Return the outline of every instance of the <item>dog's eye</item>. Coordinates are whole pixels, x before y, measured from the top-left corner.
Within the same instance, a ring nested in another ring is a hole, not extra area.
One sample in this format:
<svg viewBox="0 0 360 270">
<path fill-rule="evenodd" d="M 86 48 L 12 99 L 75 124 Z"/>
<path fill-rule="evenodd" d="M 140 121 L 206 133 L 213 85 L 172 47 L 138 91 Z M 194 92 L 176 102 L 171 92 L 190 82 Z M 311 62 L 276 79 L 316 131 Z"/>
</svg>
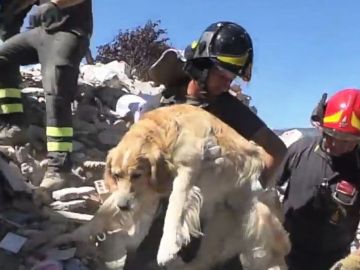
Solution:
<svg viewBox="0 0 360 270">
<path fill-rule="evenodd" d="M 112 176 L 115 181 L 119 181 L 121 177 L 120 173 L 113 173 Z"/>
<path fill-rule="evenodd" d="M 143 175 L 141 173 L 137 172 L 136 173 L 132 173 L 130 176 L 132 180 L 135 180 L 141 177 Z"/>
</svg>

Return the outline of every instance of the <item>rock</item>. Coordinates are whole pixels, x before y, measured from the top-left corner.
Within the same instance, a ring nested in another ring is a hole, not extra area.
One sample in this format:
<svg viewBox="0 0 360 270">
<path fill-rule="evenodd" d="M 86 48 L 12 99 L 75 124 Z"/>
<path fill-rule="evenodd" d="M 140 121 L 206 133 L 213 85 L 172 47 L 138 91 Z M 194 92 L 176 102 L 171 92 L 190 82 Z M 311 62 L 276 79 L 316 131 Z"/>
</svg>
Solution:
<svg viewBox="0 0 360 270">
<path fill-rule="evenodd" d="M 13 191 L 31 193 L 31 188 L 27 183 L 27 182 L 26 178 L 22 175 L 20 170 L 16 165 L 15 163 L 11 162 L 9 162 L 9 163 L 2 158 L 0 156 L 0 171 L 1 171 L 4 178 L 8 183 L 11 187 Z"/>
<path fill-rule="evenodd" d="M 55 210 L 72 211 L 80 209 L 80 208 L 85 209 L 87 205 L 86 200 L 71 200 L 73 201 L 64 202 L 60 201 L 56 201 L 50 204 L 51 208 Z"/>
</svg>

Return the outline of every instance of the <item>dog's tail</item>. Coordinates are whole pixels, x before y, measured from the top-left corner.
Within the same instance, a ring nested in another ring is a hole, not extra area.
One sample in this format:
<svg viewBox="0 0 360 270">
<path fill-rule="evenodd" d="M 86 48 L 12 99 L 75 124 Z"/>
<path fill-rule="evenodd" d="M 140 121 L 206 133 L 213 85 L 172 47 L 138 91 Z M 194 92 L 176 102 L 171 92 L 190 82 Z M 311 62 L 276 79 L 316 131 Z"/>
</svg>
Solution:
<svg viewBox="0 0 360 270">
<path fill-rule="evenodd" d="M 269 264 L 267 267 L 284 264 L 284 257 L 289 253 L 291 246 L 288 235 L 278 218 L 270 210 L 266 205 L 261 202 L 257 201 L 254 204 L 247 223 L 245 223 L 246 228 L 245 232 L 248 239 L 251 239 L 251 246 L 255 249 L 261 249 L 264 254 L 263 261 Z M 262 259 L 258 258 L 256 263 L 261 263 Z"/>
</svg>

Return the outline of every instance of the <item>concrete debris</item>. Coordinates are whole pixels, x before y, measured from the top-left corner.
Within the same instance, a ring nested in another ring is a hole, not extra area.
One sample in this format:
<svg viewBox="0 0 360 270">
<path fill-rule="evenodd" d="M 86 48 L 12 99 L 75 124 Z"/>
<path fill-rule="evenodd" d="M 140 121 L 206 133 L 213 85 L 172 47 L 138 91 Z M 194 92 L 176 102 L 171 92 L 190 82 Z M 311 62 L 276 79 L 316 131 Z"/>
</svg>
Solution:
<svg viewBox="0 0 360 270">
<path fill-rule="evenodd" d="M 293 129 L 291 130 L 286 131 L 279 136 L 281 139 L 285 144 L 288 147 L 293 143 L 305 136 L 297 129 Z"/>
<path fill-rule="evenodd" d="M 71 220 L 75 222 L 82 223 L 90 221 L 93 217 L 93 215 L 85 214 L 78 213 L 74 212 L 59 210 L 60 211 L 56 211 L 56 213 L 64 217 L 69 220 Z"/>
<path fill-rule="evenodd" d="M 85 209 L 86 207 L 86 201 L 84 200 L 71 200 L 73 201 L 66 202 L 56 201 L 51 203 L 50 206 L 55 210 L 66 211 L 70 211 L 77 210 L 81 208 Z"/>
<path fill-rule="evenodd" d="M 71 243 L 63 249 L 47 246 L 57 235 L 72 231 L 81 224 L 89 221 L 109 192 L 102 180 L 105 165 L 104 161 L 109 150 L 117 144 L 133 122 L 133 118 L 120 114 L 117 105 L 119 99 L 124 95 L 133 96 L 137 95 L 141 96 L 142 106 L 151 98 L 151 109 L 158 107 L 159 97 L 163 87 L 156 86 L 150 82 L 141 82 L 131 76 L 129 67 L 126 63 L 115 61 L 107 64 L 81 65 L 80 70 L 78 92 L 72 105 L 74 134 L 72 158 L 73 164 L 72 173 L 70 181 L 71 185 L 61 190 L 55 190 L 52 195 L 53 202 L 47 206 L 40 208 L 35 206 L 34 197 L 34 190 L 39 186 L 47 167 L 45 126 L 46 116 L 44 91 L 42 87 L 41 66 L 37 65 L 20 69 L 23 79 L 22 88 L 22 94 L 24 102 L 25 119 L 28 124 L 27 133 L 29 143 L 23 146 L 11 145 L 0 146 L 0 184 L 0 241 L 0 248 L 0 261 L 1 269 L 58 269 L 71 270 L 104 269 L 96 265 L 102 265 L 98 255 L 93 253 L 96 249 L 95 242 L 75 248 Z M 15 239 L 27 239 L 22 245 Z M 17 252 L 16 256 L 8 252 L 4 248 Z M 123 106 L 131 106 L 126 101 Z"/>
<path fill-rule="evenodd" d="M 2 248 L 16 254 L 17 253 L 18 253 L 27 240 L 27 238 L 23 237 L 13 233 L 10 232 L 6 234 L 6 235 L 0 242 L 0 248 Z"/>
<path fill-rule="evenodd" d="M 64 202 L 66 201 L 79 199 L 89 195 L 93 193 L 95 193 L 95 187 L 82 186 L 77 188 L 75 187 L 66 188 L 52 192 L 52 198 L 55 200 Z"/>
<path fill-rule="evenodd" d="M 85 161 L 83 165 L 85 166 L 83 167 L 90 168 L 97 168 L 101 169 L 105 168 L 106 163 L 102 161 Z"/>
</svg>

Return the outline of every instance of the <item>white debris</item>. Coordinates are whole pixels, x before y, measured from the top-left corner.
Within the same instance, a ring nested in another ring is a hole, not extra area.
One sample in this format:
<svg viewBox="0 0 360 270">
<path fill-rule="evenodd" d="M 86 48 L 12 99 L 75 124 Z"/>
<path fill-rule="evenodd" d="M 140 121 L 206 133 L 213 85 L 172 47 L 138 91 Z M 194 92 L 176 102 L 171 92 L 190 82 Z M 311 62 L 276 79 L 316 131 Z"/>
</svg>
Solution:
<svg viewBox="0 0 360 270">
<path fill-rule="evenodd" d="M 10 232 L 8 233 L 7 233 L 5 237 L 1 240 L 0 244 L 0 248 L 10 251 L 16 254 L 17 253 L 18 253 L 27 240 L 27 238 L 21 236 Z"/>
<path fill-rule="evenodd" d="M 51 208 L 55 210 L 71 211 L 80 209 L 81 208 L 85 209 L 87 204 L 86 205 L 86 200 L 73 200 L 66 202 L 60 201 L 56 201 L 50 204 Z"/>
<path fill-rule="evenodd" d="M 285 144 L 288 147 L 293 143 L 297 141 L 298 140 L 303 137 L 303 135 L 300 131 L 296 129 L 294 129 L 286 131 L 279 136 L 280 138 Z"/>
<path fill-rule="evenodd" d="M 87 195 L 93 194 L 96 192 L 95 187 L 88 186 L 84 186 L 82 187 L 74 187 L 66 188 L 59 190 L 53 191 L 52 196 L 53 199 L 58 201 L 62 201 L 75 200 Z"/>
</svg>

